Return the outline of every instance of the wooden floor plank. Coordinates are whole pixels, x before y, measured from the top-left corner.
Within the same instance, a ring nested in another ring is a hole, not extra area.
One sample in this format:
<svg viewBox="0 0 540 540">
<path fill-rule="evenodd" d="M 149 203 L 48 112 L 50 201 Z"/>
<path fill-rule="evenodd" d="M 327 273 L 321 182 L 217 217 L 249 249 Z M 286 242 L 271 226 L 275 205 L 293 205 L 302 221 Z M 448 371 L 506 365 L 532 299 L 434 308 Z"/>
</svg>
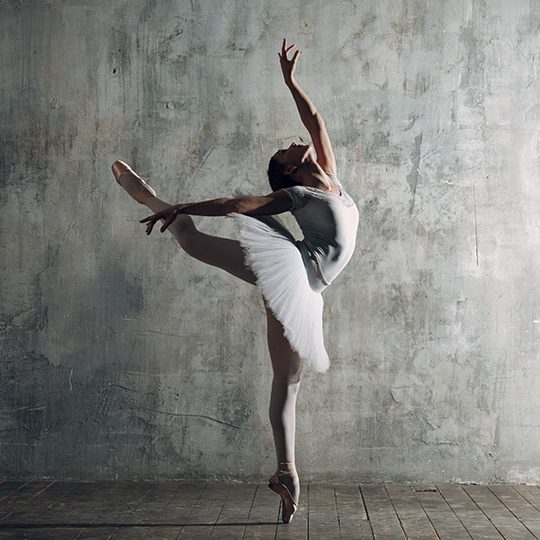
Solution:
<svg viewBox="0 0 540 540">
<path fill-rule="evenodd" d="M 395 510 L 407 537 L 417 540 L 432 540 L 438 538 L 434 529 L 429 519 L 422 506 L 416 497 L 411 486 L 385 484 L 386 490 Z"/>
<path fill-rule="evenodd" d="M 112 538 L 118 540 L 190 538 L 306 540 L 308 536 L 313 540 L 341 539 L 420 540 L 436 538 L 452 540 L 468 539 L 499 540 L 504 537 L 508 540 L 540 538 L 540 490 L 537 486 L 511 485 L 484 486 L 466 485 L 415 486 L 391 484 L 368 485 L 340 484 L 307 484 L 302 486 L 299 509 L 290 524 L 282 524 L 280 513 L 280 497 L 265 484 L 232 484 L 196 482 L 135 482 L 123 481 L 97 482 L 43 481 L 21 482 L 5 480 L 0 482 L 4 489 L 0 510 L 0 538 L 76 538 L 83 540 Z"/>
<path fill-rule="evenodd" d="M 0 530 L 0 538 L 4 538 L 12 540 L 17 539 L 53 540 L 73 540 L 83 529 L 64 527 L 48 527 L 46 528 L 34 528 L 22 529 L 18 528 L 10 529 L 8 528 Z M 102 540 L 107 537 L 101 537 Z"/>
<path fill-rule="evenodd" d="M 513 540 L 523 539 L 534 540 L 534 537 L 486 486 L 474 485 L 463 486 L 466 492 L 486 515 L 503 537 L 510 538 Z"/>
<path fill-rule="evenodd" d="M 116 491 L 126 499 L 126 495 L 136 490 L 131 482 L 100 483 L 70 482 L 56 482 L 34 499 L 31 505 L 27 505 L 23 510 L 15 512 L 2 523 L 2 531 L 6 527 L 19 525 L 26 537 L 51 537 L 63 537 L 66 533 L 71 539 L 83 534 L 89 523 L 88 516 L 84 516 L 83 523 L 78 519 L 69 517 L 72 513 L 79 509 L 83 501 L 86 490 L 89 485 L 93 485 L 96 489 L 92 492 L 91 511 L 99 515 L 98 508 L 103 508 L 103 514 L 109 519 L 115 519 L 110 514 L 115 512 L 118 506 L 119 497 L 108 497 Z M 111 527 L 104 524 L 103 528 L 109 531 Z M 107 489 L 108 485 L 115 488 Z M 66 532 L 71 530 L 71 536 Z"/>
<path fill-rule="evenodd" d="M 141 524 L 126 523 L 120 527 L 113 530 L 107 537 L 108 538 L 128 540 L 133 539 L 133 540 L 153 538 L 154 539 L 167 539 L 176 538 L 181 527 L 175 526 L 171 527 L 166 525 L 154 524 L 150 526 L 146 526 Z"/>
<path fill-rule="evenodd" d="M 133 513 L 147 494 L 155 488 L 156 482 L 117 482 L 93 483 L 82 485 L 80 491 L 74 495 L 72 508 L 65 518 L 70 523 L 85 524 L 87 528 L 106 527 L 120 527 Z"/>
<path fill-rule="evenodd" d="M 519 493 L 532 505 L 537 509 L 540 510 L 540 486 L 520 485 L 515 485 L 514 488 Z"/>
<path fill-rule="evenodd" d="M 405 535 L 395 511 L 388 497 L 385 487 L 382 485 L 361 485 L 360 487 L 367 513 L 375 539 L 391 538 L 396 539 L 406 539 Z"/>
<path fill-rule="evenodd" d="M 87 540 L 98 538 L 108 538 L 115 533 L 125 520 L 131 516 L 138 503 L 156 483 L 142 482 L 117 482 L 90 482 L 82 484 L 79 492 L 75 497 L 76 503 L 65 519 L 71 523 L 84 524 L 85 528 L 77 538 Z"/>
<path fill-rule="evenodd" d="M 491 491 L 517 518 L 535 537 L 540 538 L 540 511 L 532 505 L 515 490 L 512 486 L 506 485 L 498 485 L 496 486 L 488 486 Z"/>
<path fill-rule="evenodd" d="M 324 484 L 312 483 L 308 485 L 308 512 L 309 534 L 310 540 L 326 540 L 329 538 L 339 538 L 339 525 L 334 488 L 333 484 Z"/>
<path fill-rule="evenodd" d="M 92 527 L 84 529 L 79 535 L 75 537 L 78 540 L 101 540 L 108 539 L 116 531 L 117 527 L 96 526 L 92 526 Z"/>
<path fill-rule="evenodd" d="M 176 538 L 201 538 L 198 533 L 206 533 L 208 539 L 221 508 L 220 494 L 215 492 L 212 484 L 207 483 L 197 499 L 193 502 L 184 522 L 177 533 Z"/>
<path fill-rule="evenodd" d="M 492 540 L 500 540 L 502 537 L 494 526 L 464 490 L 462 486 L 456 485 L 446 485 L 442 484 L 437 486 L 439 492 L 463 524 L 473 539 Z"/>
<path fill-rule="evenodd" d="M 197 539 L 202 538 L 206 539 L 211 537 L 217 521 L 225 504 L 228 492 L 227 484 L 215 484 L 206 490 L 203 496 L 196 502 L 190 515 L 186 522 L 186 524 L 179 533 L 178 538 L 182 538 Z"/>
<path fill-rule="evenodd" d="M 334 484 L 340 535 L 341 538 L 356 538 L 362 540 L 372 540 L 373 536 L 359 488 L 357 484 Z"/>
<path fill-rule="evenodd" d="M 26 484 L 30 483 L 30 481 L 14 480 L 6 480 L 0 484 L 0 503 L 10 496 L 19 489 Z"/>
<path fill-rule="evenodd" d="M 235 539 L 242 538 L 247 524 L 257 487 L 255 483 L 243 484 L 228 484 L 226 495 L 222 509 L 215 524 L 212 536 L 221 539 Z"/>
<path fill-rule="evenodd" d="M 138 482 L 135 491 L 130 493 L 129 502 L 124 499 L 120 498 L 118 502 L 118 509 L 111 512 L 104 511 L 101 505 L 96 508 L 96 516 L 101 518 L 98 522 L 110 520 L 112 523 L 117 522 L 117 526 L 115 530 L 110 536 L 114 538 L 117 532 L 125 533 L 124 524 L 132 518 L 134 514 L 143 503 L 150 493 L 158 487 L 157 482 L 146 482 L 142 483 Z M 79 514 L 71 513 L 67 518 L 71 520 L 79 519 Z M 139 530 L 137 527 L 135 530 Z"/>
<path fill-rule="evenodd" d="M 139 506 L 135 508 L 129 518 L 129 522 L 133 524 L 152 523 L 160 523 L 162 520 L 167 521 L 167 510 L 171 502 L 180 493 L 181 485 L 179 482 L 159 482 L 154 485 L 152 490 L 147 493 Z"/>
<path fill-rule="evenodd" d="M 472 538 L 451 508 L 440 494 L 435 486 L 418 485 L 414 485 L 413 490 L 416 497 L 419 501 L 441 539 L 456 540 L 468 540 Z"/>
<path fill-rule="evenodd" d="M 160 488 L 151 492 L 144 501 L 144 506 L 140 507 L 125 520 L 123 524 L 119 524 L 113 528 L 104 528 L 99 526 L 100 521 L 103 522 L 103 516 L 98 516 L 95 524 L 80 535 L 79 540 L 101 539 L 106 538 L 115 533 L 114 538 L 161 538 L 168 539 L 176 537 L 187 519 L 194 504 L 200 497 L 202 492 L 206 486 L 206 482 L 199 482 L 176 481 L 160 483 Z M 140 526 L 144 524 L 149 526 Z"/>
<path fill-rule="evenodd" d="M 116 540 L 119 539 L 135 539 L 148 537 L 148 528 L 141 525 L 148 523 L 154 525 L 150 529 L 150 533 L 161 531 L 163 533 L 163 528 L 156 521 L 161 509 L 165 507 L 169 501 L 174 495 L 179 487 L 173 483 L 165 482 L 155 482 L 150 487 L 146 493 L 144 493 L 136 505 L 132 507 L 130 513 L 124 517 L 118 528 L 110 537 Z M 172 531 L 168 530 L 167 533 L 177 534 L 180 527 L 175 527 Z"/>
<path fill-rule="evenodd" d="M 2 521 L 2 525 L 21 523 L 24 524 L 40 524 L 48 525 L 52 523 L 66 524 L 65 518 L 76 506 L 77 496 L 80 492 L 81 488 L 81 484 L 76 482 L 62 481 L 58 481 L 49 486 L 45 491 L 38 494 L 33 500 L 31 505 L 27 505 L 13 512 Z"/>
<path fill-rule="evenodd" d="M 244 539 L 259 539 L 274 538 L 278 524 L 278 512 L 280 499 L 278 495 L 268 488 L 267 483 L 259 483 L 257 486 L 244 534 Z"/>
<path fill-rule="evenodd" d="M 53 480 L 47 480 L 43 481 L 32 481 L 25 484 L 15 491 L 9 496 L 5 498 L 0 504 L 0 522 L 5 521 L 13 512 L 21 511 L 34 499 L 45 492 L 45 490 L 55 483 Z"/>
</svg>

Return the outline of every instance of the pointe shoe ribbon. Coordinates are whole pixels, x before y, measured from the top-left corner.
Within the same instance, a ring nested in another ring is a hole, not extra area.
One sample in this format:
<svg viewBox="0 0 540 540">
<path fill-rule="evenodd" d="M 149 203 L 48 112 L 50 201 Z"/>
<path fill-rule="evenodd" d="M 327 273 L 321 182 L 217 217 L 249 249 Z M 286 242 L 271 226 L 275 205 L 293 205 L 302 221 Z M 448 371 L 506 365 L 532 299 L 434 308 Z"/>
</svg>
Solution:
<svg viewBox="0 0 540 540">
<path fill-rule="evenodd" d="M 143 204 L 150 194 L 155 197 L 157 192 L 149 185 L 126 163 L 120 160 L 116 160 L 113 164 L 111 168 L 117 182 L 121 186 L 136 200 Z M 125 176 L 124 180 L 121 179 Z"/>
<path fill-rule="evenodd" d="M 275 473 L 268 481 L 268 485 L 270 489 L 279 494 L 282 500 L 282 521 L 285 523 L 289 523 L 298 508 L 298 504 L 294 500 L 289 490 Z"/>
</svg>

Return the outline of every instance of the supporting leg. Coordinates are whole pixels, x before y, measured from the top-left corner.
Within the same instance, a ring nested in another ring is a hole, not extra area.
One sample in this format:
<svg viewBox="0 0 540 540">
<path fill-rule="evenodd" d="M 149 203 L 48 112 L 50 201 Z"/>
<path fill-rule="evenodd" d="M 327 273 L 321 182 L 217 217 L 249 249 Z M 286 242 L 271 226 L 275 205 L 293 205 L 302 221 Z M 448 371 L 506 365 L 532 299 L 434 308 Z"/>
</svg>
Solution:
<svg viewBox="0 0 540 540">
<path fill-rule="evenodd" d="M 191 256 L 207 264 L 218 267 L 239 278 L 251 284 L 257 283 L 255 275 L 245 262 L 245 255 L 240 243 L 236 240 L 213 236 L 200 232 L 196 227 L 190 215 L 179 215 L 167 229 L 175 238 L 184 251 Z M 155 196 L 155 191 L 147 184 L 128 166 L 122 162 L 117 161 L 113 166 L 113 171 L 118 182 L 134 198 L 140 203 L 146 206 L 155 213 L 172 206 Z"/>
<path fill-rule="evenodd" d="M 300 491 L 300 484 L 295 465 L 295 438 L 296 416 L 296 402 L 300 384 L 301 361 L 297 353 L 293 351 L 283 332 L 283 327 L 266 305 L 268 343 L 274 374 L 269 409 L 269 414 L 274 438 L 279 476 L 289 489 L 293 498 L 298 502 Z"/>
</svg>

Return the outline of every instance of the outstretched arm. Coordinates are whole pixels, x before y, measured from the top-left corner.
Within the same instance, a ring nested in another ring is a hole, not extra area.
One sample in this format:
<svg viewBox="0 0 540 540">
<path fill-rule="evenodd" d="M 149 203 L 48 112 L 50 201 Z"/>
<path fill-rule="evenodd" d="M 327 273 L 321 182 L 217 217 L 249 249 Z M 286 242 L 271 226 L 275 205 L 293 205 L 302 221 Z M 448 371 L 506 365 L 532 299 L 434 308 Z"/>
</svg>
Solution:
<svg viewBox="0 0 540 540">
<path fill-rule="evenodd" d="M 296 64 L 300 51 L 296 51 L 290 60 L 287 57 L 287 53 L 294 45 L 287 46 L 285 38 L 283 41 L 281 54 L 278 53 L 285 82 L 291 93 L 297 106 L 302 121 L 309 133 L 313 142 L 317 156 L 317 162 L 325 172 L 336 173 L 336 165 L 333 151 L 324 121 L 322 117 L 308 96 L 296 81 L 294 75 Z"/>
<path fill-rule="evenodd" d="M 285 212 L 291 210 L 292 204 L 290 197 L 284 190 L 278 190 L 264 196 L 254 196 L 235 198 L 221 198 L 193 203 L 176 204 L 166 209 L 145 218 L 139 222 L 147 224 L 146 234 L 150 234 L 154 226 L 160 218 L 165 220 L 165 222 L 159 231 L 164 232 L 176 218 L 179 214 L 183 214 L 207 216 L 225 216 L 232 213 L 238 213 L 252 216 L 265 215 L 273 215 Z"/>
</svg>

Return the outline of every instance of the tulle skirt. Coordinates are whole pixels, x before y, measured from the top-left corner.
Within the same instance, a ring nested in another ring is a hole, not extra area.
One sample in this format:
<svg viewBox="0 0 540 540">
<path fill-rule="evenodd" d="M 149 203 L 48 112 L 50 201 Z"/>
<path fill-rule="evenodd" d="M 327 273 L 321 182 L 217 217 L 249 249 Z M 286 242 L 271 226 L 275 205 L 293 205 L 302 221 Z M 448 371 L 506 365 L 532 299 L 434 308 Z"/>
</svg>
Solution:
<svg viewBox="0 0 540 540">
<path fill-rule="evenodd" d="M 323 327 L 323 299 L 320 291 L 326 287 L 317 280 L 315 262 L 310 259 L 302 242 L 295 239 L 285 226 L 270 216 L 259 216 L 255 217 L 234 213 L 229 214 L 240 226 L 240 243 L 246 255 L 246 262 L 255 274 L 257 285 L 270 309 L 283 326 L 285 335 L 291 346 L 305 363 L 318 372 L 326 372 L 331 364 L 324 344 Z"/>
</svg>

